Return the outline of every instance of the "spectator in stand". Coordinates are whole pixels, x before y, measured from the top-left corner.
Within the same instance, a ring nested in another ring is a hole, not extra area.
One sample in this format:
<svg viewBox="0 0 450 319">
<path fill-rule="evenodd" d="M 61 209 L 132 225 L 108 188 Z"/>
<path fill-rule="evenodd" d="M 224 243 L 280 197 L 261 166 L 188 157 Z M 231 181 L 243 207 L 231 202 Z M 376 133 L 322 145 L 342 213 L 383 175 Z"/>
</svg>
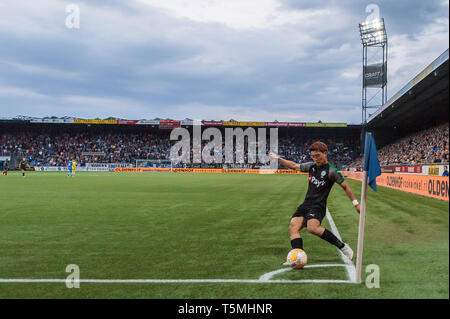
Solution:
<svg viewBox="0 0 450 319">
<path fill-rule="evenodd" d="M 443 176 L 444 176 L 448 177 L 449 175 L 448 171 L 448 167 L 446 166 L 444 166 L 444 171 L 442 175 Z"/>
<path fill-rule="evenodd" d="M 449 163 L 449 124 L 447 123 L 442 125 L 435 127 L 410 135 L 385 146 L 378 150 L 378 156 L 381 166 L 398 165 L 406 164 L 413 165 L 440 163 Z M 362 157 L 345 167 L 362 170 Z"/>
<path fill-rule="evenodd" d="M 144 132 L 140 133 L 109 132 L 90 133 L 86 132 L 76 133 L 69 130 L 64 131 L 34 133 L 33 130 L 24 133 L 0 135 L 0 151 L 9 154 L 17 152 L 25 153 L 30 166 L 65 166 L 71 159 L 83 166 L 88 162 L 93 163 L 134 163 L 136 159 L 169 159 L 172 143 L 167 132 L 150 133 Z M 353 161 L 358 153 L 359 140 L 349 140 L 329 138 L 323 140 L 329 147 L 328 161 L 338 168 Z M 308 146 L 316 140 L 297 136 L 279 138 L 279 155 L 293 160 L 299 163 L 311 160 Z M 259 166 L 260 162 L 255 164 L 233 165 L 237 168 L 243 167 L 248 168 Z M 210 164 L 206 166 L 221 168 L 223 164 Z M 86 152 L 93 153 L 102 153 L 105 155 L 82 155 Z M 265 145 L 270 145 L 268 140 Z M 208 142 L 202 142 L 203 146 Z"/>
</svg>

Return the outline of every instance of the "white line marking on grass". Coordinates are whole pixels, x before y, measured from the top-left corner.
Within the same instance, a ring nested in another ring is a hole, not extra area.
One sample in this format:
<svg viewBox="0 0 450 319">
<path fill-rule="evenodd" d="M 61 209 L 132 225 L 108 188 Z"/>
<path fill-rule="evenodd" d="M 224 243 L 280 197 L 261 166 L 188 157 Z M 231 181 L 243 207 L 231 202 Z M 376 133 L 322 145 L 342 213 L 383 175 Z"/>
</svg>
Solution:
<svg viewBox="0 0 450 319">
<path fill-rule="evenodd" d="M 260 276 L 258 280 L 261 281 L 265 281 L 270 280 L 273 276 L 281 273 L 286 272 L 291 270 L 292 269 L 287 267 L 285 268 L 284 268 L 274 271 L 264 274 L 261 276 Z"/>
<path fill-rule="evenodd" d="M 154 283 L 265 283 L 323 283 L 354 283 L 350 280 L 315 279 L 295 280 L 270 280 L 274 275 L 293 270 L 289 266 L 278 270 L 267 273 L 261 276 L 257 280 L 235 279 L 80 279 L 79 283 L 98 283 L 102 284 L 117 283 L 145 284 Z M 21 279 L 0 279 L 0 283 L 66 283 L 67 279 Z M 303 268 L 343 267 L 348 267 L 343 264 L 319 264 L 317 265 L 308 265 Z"/>
<path fill-rule="evenodd" d="M 355 266 L 351 260 L 346 256 L 343 253 L 339 248 L 338 250 L 342 259 L 346 265 L 346 268 L 349 280 L 354 283 L 356 283 L 356 270 Z M 330 225 L 332 229 L 333 234 L 340 240 L 342 241 L 342 239 L 334 222 L 329 211 L 328 206 L 326 209 L 326 216 Z"/>
<path fill-rule="evenodd" d="M 101 283 L 105 284 L 114 283 L 129 283 L 133 284 L 158 283 L 257 283 L 261 284 L 274 283 L 345 283 L 353 283 L 349 280 L 259 280 L 231 279 L 167 279 L 79 279 L 78 283 Z M 66 279 L 0 279 L 0 283 L 66 283 Z"/>
<path fill-rule="evenodd" d="M 272 277 L 278 274 L 292 270 L 292 268 L 290 267 L 286 267 L 284 268 L 267 273 L 261 276 L 260 276 L 259 280 L 262 281 L 270 280 Z M 307 265 L 303 268 L 316 268 L 335 267 L 346 267 L 346 265 L 342 264 L 320 264 L 316 265 Z"/>
</svg>

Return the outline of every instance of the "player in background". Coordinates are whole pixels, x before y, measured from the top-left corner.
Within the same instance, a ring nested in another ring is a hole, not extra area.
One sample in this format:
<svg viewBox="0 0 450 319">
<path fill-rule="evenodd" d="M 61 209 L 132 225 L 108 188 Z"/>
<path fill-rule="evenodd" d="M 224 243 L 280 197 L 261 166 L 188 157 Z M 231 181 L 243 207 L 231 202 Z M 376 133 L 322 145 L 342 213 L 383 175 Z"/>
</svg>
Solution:
<svg viewBox="0 0 450 319">
<path fill-rule="evenodd" d="M 71 159 L 68 163 L 68 172 L 67 176 L 69 177 L 72 176 L 72 162 Z"/>
<path fill-rule="evenodd" d="M 75 175 L 76 169 L 78 165 L 78 164 L 74 159 L 72 162 L 72 176 Z"/>
<path fill-rule="evenodd" d="M 287 168 L 309 173 L 309 183 L 307 193 L 304 201 L 297 209 L 290 220 L 289 230 L 292 249 L 303 249 L 303 240 L 299 232 L 306 226 L 308 232 L 317 236 L 336 246 L 352 261 L 354 254 L 349 245 L 340 241 L 332 232 L 321 226 L 321 223 L 326 214 L 327 200 L 329 194 L 334 183 L 338 183 L 348 196 L 358 213 L 360 212 L 360 206 L 352 191 L 336 168 L 328 162 L 327 157 L 328 149 L 325 143 L 319 142 L 315 142 L 310 146 L 311 156 L 314 162 L 303 163 L 299 164 L 282 158 L 271 152 L 270 157 L 278 160 L 280 164 Z M 284 265 L 290 265 L 287 261 Z"/>
<path fill-rule="evenodd" d="M 9 164 L 7 160 L 3 162 L 3 170 L 2 174 L 3 176 L 7 176 Z"/>
<path fill-rule="evenodd" d="M 25 157 L 19 162 L 19 168 L 21 169 L 22 173 L 22 177 L 25 178 L 25 172 L 27 167 L 29 167 L 29 166 Z"/>
<path fill-rule="evenodd" d="M 67 176 L 73 177 L 74 173 L 75 175 L 76 168 L 78 164 L 75 160 L 71 160 L 71 162 L 70 160 L 68 164 L 69 174 L 68 172 Z"/>
</svg>

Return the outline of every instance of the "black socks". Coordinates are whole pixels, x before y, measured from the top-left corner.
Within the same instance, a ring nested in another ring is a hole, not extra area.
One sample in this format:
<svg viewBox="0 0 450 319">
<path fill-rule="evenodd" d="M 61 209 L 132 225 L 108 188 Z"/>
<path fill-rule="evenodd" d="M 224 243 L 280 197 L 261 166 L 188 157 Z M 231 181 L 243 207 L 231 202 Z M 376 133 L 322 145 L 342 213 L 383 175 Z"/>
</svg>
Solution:
<svg viewBox="0 0 450 319">
<path fill-rule="evenodd" d="M 291 245 L 293 249 L 298 249 L 296 248 L 303 249 L 303 242 L 302 238 L 296 238 L 292 240 L 291 241 Z"/>
<path fill-rule="evenodd" d="M 340 241 L 335 235 L 326 229 L 325 230 L 324 232 L 320 237 L 323 239 L 336 246 L 340 249 L 344 247 L 346 245 Z"/>
<path fill-rule="evenodd" d="M 335 235 L 326 229 L 325 229 L 324 233 L 319 237 L 334 245 L 340 249 L 344 247 L 346 245 L 338 239 Z M 292 249 L 303 249 L 303 239 L 301 238 L 296 238 L 292 240 L 291 239 L 291 243 Z"/>
</svg>

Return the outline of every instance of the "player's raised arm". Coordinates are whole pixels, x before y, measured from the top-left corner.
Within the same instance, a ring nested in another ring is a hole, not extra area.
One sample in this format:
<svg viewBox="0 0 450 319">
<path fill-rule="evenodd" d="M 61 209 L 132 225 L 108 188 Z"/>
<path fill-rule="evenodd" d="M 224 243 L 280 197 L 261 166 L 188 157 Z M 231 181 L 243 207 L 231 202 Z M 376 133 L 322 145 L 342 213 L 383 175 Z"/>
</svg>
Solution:
<svg viewBox="0 0 450 319">
<path fill-rule="evenodd" d="M 269 155 L 270 158 L 277 159 L 280 164 L 287 168 L 295 170 L 300 170 L 300 164 L 296 163 L 292 161 L 286 160 L 280 157 L 274 153 L 270 152 Z"/>
<path fill-rule="evenodd" d="M 358 213 L 360 213 L 360 206 L 358 202 L 349 185 L 344 181 L 340 185 L 343 189 L 351 201 L 355 208 Z"/>
<path fill-rule="evenodd" d="M 348 197 L 351 201 L 357 212 L 358 213 L 360 213 L 360 207 L 359 202 L 358 202 L 349 185 L 347 184 L 342 175 L 334 166 L 330 165 L 332 169 L 330 170 L 330 174 L 329 176 L 332 180 L 340 185 L 345 192 Z"/>
</svg>

